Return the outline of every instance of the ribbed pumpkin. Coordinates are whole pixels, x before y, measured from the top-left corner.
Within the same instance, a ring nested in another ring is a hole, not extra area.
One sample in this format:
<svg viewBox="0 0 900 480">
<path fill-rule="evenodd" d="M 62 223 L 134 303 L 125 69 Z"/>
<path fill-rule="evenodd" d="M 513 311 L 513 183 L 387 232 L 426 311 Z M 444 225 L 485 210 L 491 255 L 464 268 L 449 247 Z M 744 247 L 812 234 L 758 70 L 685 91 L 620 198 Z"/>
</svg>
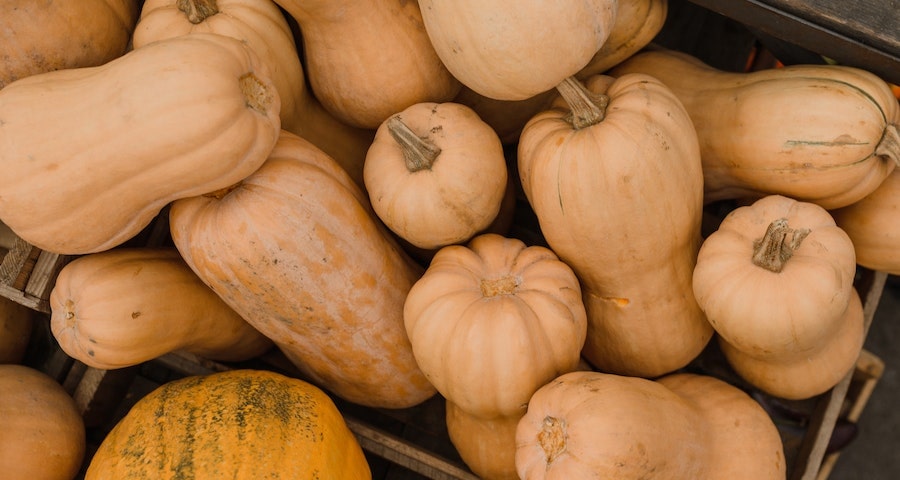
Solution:
<svg viewBox="0 0 900 480">
<path fill-rule="evenodd" d="M 82 464 L 86 448 L 85 427 L 82 417 L 73 399 L 60 384 L 43 372 L 27 366 L 10 364 L 0 364 L 0 449 L 0 468 L 3 478 L 29 480 L 71 480 L 75 478 Z"/>
<path fill-rule="evenodd" d="M 850 205 L 830 212 L 838 226 L 847 233 L 853 243 L 858 264 L 871 269 L 895 275 L 900 275 L 900 216 L 900 169 L 895 169 L 874 191 L 862 199 Z"/>
<path fill-rule="evenodd" d="M 314 94 L 333 115 L 346 124 L 374 130 L 390 116 L 416 103 L 450 101 L 456 94 L 461 86 L 441 62 L 426 34 L 418 2 L 386 0 L 275 0 L 298 24 L 303 36 L 303 51 L 308 79 Z"/>
<path fill-rule="evenodd" d="M 173 351 L 182 350 L 210 359 L 224 361 L 242 361 L 259 356 L 272 346 L 272 342 L 246 322 L 195 275 L 174 248 L 118 248 L 76 258 L 61 269 L 50 296 L 51 317 L 50 325 L 53 336 L 67 354 L 94 368 L 111 369 L 136 365 Z"/>
<path fill-rule="evenodd" d="M 266 65 L 271 73 L 273 83 L 279 92 L 281 127 L 309 140 L 338 161 L 358 183 L 362 186 L 362 167 L 367 149 L 372 139 L 372 132 L 351 127 L 338 121 L 324 109 L 308 90 L 305 76 L 292 31 L 282 12 L 274 2 L 254 0 L 146 0 L 143 5 L 140 18 L 135 29 L 132 43 L 136 49 L 153 41 L 190 33 L 207 32 L 230 36 L 247 43 Z"/>
<path fill-rule="evenodd" d="M 900 160 L 900 106 L 885 81 L 866 71 L 841 65 L 799 65 L 743 73 L 718 70 L 685 53 L 669 50 L 654 50 L 634 55 L 613 69 L 611 74 L 641 73 L 653 76 L 667 85 L 684 105 L 694 123 L 701 146 L 706 202 L 739 198 L 755 199 L 772 193 L 819 204 L 827 209 L 839 208 L 855 202 L 873 191 L 892 171 Z"/>
<path fill-rule="evenodd" d="M 112 60 L 125 53 L 138 16 L 139 4 L 138 0 L 96 0 L 60 1 L 6 0 L 0 4 L 0 43 L 4 51 L 0 58 L 0 88 L 16 80 L 35 74 L 64 69 L 97 66 Z"/>
<path fill-rule="evenodd" d="M 277 138 L 280 124 L 278 95 L 265 67 L 249 47 L 236 39 L 214 34 L 194 34 L 152 43 L 100 66 L 55 71 L 27 77 L 0 89 L 0 157 L 4 174 L 0 179 L 0 219 L 24 240 L 46 251 L 64 254 L 83 254 L 107 250 L 137 235 L 171 200 L 202 194 L 232 185 L 261 166 Z"/>
<path fill-rule="evenodd" d="M 655 377 L 685 366 L 701 352 L 713 333 L 694 297 L 690 280 L 701 239 L 702 181 L 698 142 L 689 118 L 674 95 L 660 82 L 643 74 L 618 77 L 594 76 L 585 87 L 572 78 L 558 88 L 565 94 L 551 109 L 534 116 L 523 130 L 518 148 L 518 166 L 522 187 L 539 221 L 540 229 L 553 251 L 579 276 L 588 317 L 588 333 L 583 355 L 598 370 L 626 375 Z"/>
<path fill-rule="evenodd" d="M 580 478 L 612 478 L 622 480 L 636 480 L 650 478 L 708 480 L 784 480 L 786 473 L 785 457 L 779 432 L 768 415 L 756 401 L 739 389 L 713 377 L 683 373 L 673 374 L 657 380 L 581 371 L 562 375 L 537 391 L 529 402 L 528 411 L 516 428 L 516 464 L 522 480 L 564 480 Z"/>
<path fill-rule="evenodd" d="M 31 335 L 33 324 L 33 310 L 5 297 L 0 297 L 0 363 L 19 363 L 24 358 Z"/>
<path fill-rule="evenodd" d="M 348 400 L 370 406 L 402 408 L 417 404 L 436 393 L 417 365 L 403 323 L 403 304 L 412 285 L 422 275 L 422 268 L 405 255 L 372 211 L 367 197 L 329 156 L 302 138 L 283 130 L 278 142 L 263 166 L 239 183 L 219 192 L 173 202 L 170 212 L 172 240 L 193 271 L 249 323 L 271 339 L 313 382 Z"/>
<path fill-rule="evenodd" d="M 107 435 L 94 455 L 85 476 L 85 480 L 128 479 L 164 480 L 187 479 L 272 479 L 371 480 L 370 469 L 361 448 L 331 399 L 323 391 L 308 383 L 269 371 L 234 370 L 205 376 L 187 377 L 164 384 L 137 402 Z"/>
<path fill-rule="evenodd" d="M 848 235 L 836 225 L 829 213 L 815 203 L 803 202 L 779 195 L 770 195 L 730 212 L 703 242 L 693 274 L 694 292 L 698 302 L 718 334 L 729 361 L 736 371 L 756 386 L 775 396 L 790 398 L 808 398 L 832 388 L 854 364 L 862 346 L 862 308 L 853 288 L 856 265 L 854 247 Z"/>
</svg>

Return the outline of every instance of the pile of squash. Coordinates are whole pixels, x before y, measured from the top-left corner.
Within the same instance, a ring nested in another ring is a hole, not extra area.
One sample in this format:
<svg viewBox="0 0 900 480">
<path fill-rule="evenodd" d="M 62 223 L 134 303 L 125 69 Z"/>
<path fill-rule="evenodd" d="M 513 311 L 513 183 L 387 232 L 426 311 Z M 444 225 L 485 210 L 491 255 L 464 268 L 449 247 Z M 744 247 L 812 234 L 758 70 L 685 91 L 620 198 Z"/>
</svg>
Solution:
<svg viewBox="0 0 900 480">
<path fill-rule="evenodd" d="M 865 336 L 861 301 L 852 284 L 857 265 L 900 275 L 900 106 L 887 83 L 866 71 L 838 65 L 792 66 L 740 73 L 717 70 L 688 55 L 651 44 L 667 17 L 666 0 L 595 0 L 583 2 L 498 2 L 353 0 L 96 0 L 77 2 L 7 2 L 0 9 L 0 220 L 19 237 L 43 250 L 77 257 L 61 270 L 50 298 L 52 334 L 66 353 L 90 366 L 107 369 L 132 366 L 180 349 L 227 363 L 248 360 L 275 349 L 301 371 L 304 380 L 247 369 L 166 384 L 133 407 L 92 458 L 87 478 L 368 478 L 366 460 L 328 395 L 370 407 L 394 409 L 414 406 L 438 394 L 446 400 L 448 432 L 463 461 L 482 479 L 606 478 L 777 479 L 787 475 L 783 447 L 773 421 L 747 392 L 720 379 L 684 370 L 714 340 L 731 366 L 752 387 L 782 399 L 808 399 L 831 389 L 855 364 Z M 171 246 L 122 246 L 163 214 L 170 225 Z M 51 461 L 47 449 L 35 458 L 27 478 L 71 479 L 77 469 Z M 0 453 L 40 424 L 34 416 L 0 435 Z M 710 233 L 702 230 L 706 208 L 726 202 L 734 207 Z M 535 236 L 518 236 L 514 222 L 523 207 L 537 220 Z M 1 394 L 0 423 L 20 414 L 22 405 Z M 11 367 L 0 371 L 0 385 L 34 376 Z M 84 442 L 73 441 L 68 455 L 83 456 Z M 0 455 L 3 471 L 20 461 Z"/>
</svg>

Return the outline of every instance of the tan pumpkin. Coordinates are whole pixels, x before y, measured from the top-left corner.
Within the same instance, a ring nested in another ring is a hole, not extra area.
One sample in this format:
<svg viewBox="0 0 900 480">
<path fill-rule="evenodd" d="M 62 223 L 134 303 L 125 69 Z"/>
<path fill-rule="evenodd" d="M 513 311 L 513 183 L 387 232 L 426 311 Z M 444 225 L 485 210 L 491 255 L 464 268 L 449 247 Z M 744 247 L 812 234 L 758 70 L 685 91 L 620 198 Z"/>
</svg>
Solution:
<svg viewBox="0 0 900 480">
<path fill-rule="evenodd" d="M 188 478 L 207 479 L 239 478 L 244 479 L 281 478 L 331 480 L 370 480 L 372 476 L 362 449 L 333 402 L 324 392 L 309 383 L 268 371 L 254 370 L 235 370 L 208 375 L 188 377 L 166 383 L 139 400 L 106 436 L 90 461 L 85 480 L 116 479 L 172 480 Z"/>
<path fill-rule="evenodd" d="M 853 243 L 858 264 L 873 270 L 881 271 L 894 275 L 900 275 L 900 201 L 900 169 L 895 169 L 873 192 L 855 203 L 830 212 L 837 225 L 848 234 Z"/>
<path fill-rule="evenodd" d="M 249 323 L 271 339 L 299 369 L 316 383 L 346 400 L 369 406 L 402 408 L 420 403 L 436 392 L 417 365 L 403 325 L 403 304 L 412 285 L 421 276 L 422 268 L 406 256 L 374 214 L 366 196 L 331 158 L 302 138 L 283 130 L 278 142 L 263 166 L 239 183 L 221 192 L 175 201 L 170 210 L 172 240 L 193 271 Z"/>
<path fill-rule="evenodd" d="M 60 254 L 83 254 L 107 250 L 133 237 L 172 200 L 206 193 L 233 184 L 259 168 L 277 139 L 280 124 L 278 95 L 263 64 L 247 46 L 236 39 L 214 34 L 198 34 L 167 39 L 132 51 L 104 65 L 44 73 L 19 80 L 0 90 L 0 157 L 4 174 L 0 180 L 0 219 L 24 240 L 42 249 Z"/>
<path fill-rule="evenodd" d="M 3 47 L 3 53 L 0 57 L 0 89 L 16 80 L 35 74 L 64 69 L 97 66 L 117 58 L 126 52 L 139 12 L 138 0 L 112 0 L 52 1 L 36 2 L 32 0 L 8 0 L 0 3 L 0 43 Z"/>
<path fill-rule="evenodd" d="M 434 50 L 424 28 L 418 1 L 397 2 L 392 0 L 275 0 L 297 23 L 302 34 L 303 51 L 308 79 L 315 96 L 331 114 L 347 125 L 374 130 L 390 116 L 416 103 L 450 101 L 459 90 L 460 84 L 446 69 Z"/>
<path fill-rule="evenodd" d="M 426 31 L 440 59 L 451 73 L 464 85 L 483 96 L 499 100 L 523 100 L 552 89 L 564 79 L 575 74 L 588 64 L 610 35 L 616 16 L 617 1 L 613 0 L 589 0 L 576 2 L 500 1 L 421 0 L 419 4 Z"/>
<path fill-rule="evenodd" d="M 247 43 L 267 66 L 281 101 L 281 127 L 309 140 L 338 161 L 358 183 L 362 186 L 362 167 L 367 149 L 372 140 L 372 132 L 351 127 L 338 121 L 324 109 L 308 90 L 305 76 L 292 31 L 284 15 L 277 5 L 270 0 L 146 0 L 143 4 L 141 15 L 134 32 L 133 45 L 137 48 L 154 41 L 190 33 L 207 32 L 230 36 Z"/>
<path fill-rule="evenodd" d="M 778 194 L 818 204 L 827 209 L 839 208 L 855 202 L 873 191 L 892 171 L 900 160 L 900 107 L 890 88 L 883 80 L 864 70 L 835 65 L 800 65 L 742 73 L 720 71 L 687 54 L 670 50 L 654 50 L 634 55 L 613 69 L 611 74 L 642 73 L 656 77 L 671 89 L 687 109 L 696 128 L 701 147 L 706 204 L 723 199 L 747 198 L 754 199 L 770 194 Z"/>
<path fill-rule="evenodd" d="M 617 78 L 596 75 L 584 86 L 572 78 L 559 87 L 564 94 L 552 109 L 538 114 L 524 127 L 518 148 L 519 179 L 549 247 L 578 274 L 588 315 L 588 333 L 583 355 L 598 370 L 626 375 L 655 377 L 685 366 L 701 352 L 713 334 L 694 297 L 690 279 L 699 246 L 702 211 L 702 175 L 696 135 L 687 113 L 668 89 L 653 78 L 642 75 L 627 75 Z"/>
<path fill-rule="evenodd" d="M 5 297 L 0 297 L 0 364 L 15 363 L 20 363 L 25 356 L 31 335 L 35 313 L 29 308 Z"/>
<path fill-rule="evenodd" d="M 515 464 L 516 442 L 516 428 L 524 412 L 519 414 L 486 418 L 473 415 L 461 409 L 448 399 L 446 403 L 446 422 L 449 439 L 464 462 L 481 480 L 519 480 Z"/>
<path fill-rule="evenodd" d="M 174 351 L 183 350 L 209 359 L 223 361 L 244 361 L 262 354 L 272 346 L 272 342 L 248 324 L 195 275 L 174 248 L 118 248 L 76 258 L 61 269 L 49 299 L 51 310 L 50 326 L 53 336 L 68 355 L 94 368 L 113 369 L 136 365 Z"/>
<path fill-rule="evenodd" d="M 502 144 L 494 131 L 469 108 L 459 103 L 417 103 L 392 116 L 380 126 L 366 157 L 364 172 L 365 186 L 376 214 L 397 235 L 416 247 L 430 249 L 466 242 L 479 232 L 485 229 L 497 218 L 507 190 L 507 169 Z"/>
<path fill-rule="evenodd" d="M 572 372 L 559 377 L 537 391 L 529 402 L 528 411 L 517 426 L 515 459 L 520 478 L 524 480 L 561 480 L 579 478 L 609 478 L 632 480 L 652 478 L 708 480 L 728 479 L 739 480 L 783 480 L 786 475 L 785 457 L 779 432 L 763 408 L 740 389 L 713 377 L 682 373 L 668 375 L 658 381 L 596 372 Z"/>
<path fill-rule="evenodd" d="M 817 204 L 797 201 L 780 195 L 771 195 L 732 211 L 721 222 L 717 230 L 704 239 L 693 274 L 694 292 L 698 302 L 721 339 L 729 361 L 736 371 L 757 387 L 773 395 L 788 398 L 808 398 L 833 387 L 856 362 L 863 341 L 862 308 L 853 288 L 856 265 L 854 247 L 848 235 L 836 225 L 829 213 Z M 855 304 L 851 313 L 847 311 L 852 299 Z"/>
<path fill-rule="evenodd" d="M 71 480 L 76 478 L 82 463 L 86 449 L 85 425 L 73 398 L 52 378 L 43 372 L 27 366 L 11 364 L 0 364 L 0 426 L 0 468 L 4 478 L 36 480 Z"/>
</svg>

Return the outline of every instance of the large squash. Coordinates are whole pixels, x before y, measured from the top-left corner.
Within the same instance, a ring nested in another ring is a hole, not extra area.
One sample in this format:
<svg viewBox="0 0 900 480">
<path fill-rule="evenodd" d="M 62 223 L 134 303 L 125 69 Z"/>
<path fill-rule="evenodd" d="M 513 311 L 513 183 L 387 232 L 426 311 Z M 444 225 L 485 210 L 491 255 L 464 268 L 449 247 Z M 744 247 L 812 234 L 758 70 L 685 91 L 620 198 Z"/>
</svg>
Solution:
<svg viewBox="0 0 900 480">
<path fill-rule="evenodd" d="M 900 275 L 900 169 L 895 169 L 873 192 L 855 203 L 830 212 L 838 226 L 847 233 L 853 243 L 858 264 L 871 269 L 894 275 Z"/>
<path fill-rule="evenodd" d="M 170 210 L 171 233 L 176 246 L 192 269 L 243 318 L 276 343 L 290 360 L 317 384 L 350 401 L 366 405 L 401 408 L 420 403 L 436 392 L 416 363 L 403 323 L 403 304 L 412 285 L 422 275 L 422 268 L 405 255 L 372 211 L 367 197 L 332 159 L 303 138 L 284 131 L 265 164 L 238 184 L 216 193 L 175 201 Z"/>
<path fill-rule="evenodd" d="M 60 384 L 43 372 L 23 365 L 0 364 L 0 449 L 0 468 L 3 478 L 29 480 L 71 480 L 77 477 L 86 449 L 85 426 L 81 415 L 73 399 Z"/>
<path fill-rule="evenodd" d="M 694 297 L 690 280 L 701 239 L 702 177 L 697 139 L 687 113 L 668 89 L 658 81 L 645 75 L 626 75 L 616 79 L 606 76 L 593 76 L 586 89 L 572 78 L 559 87 L 564 96 L 551 109 L 535 116 L 523 129 L 518 149 L 519 178 L 550 248 L 575 271 L 581 282 L 588 319 L 588 333 L 583 354 L 599 370 L 618 374 L 654 377 L 682 368 L 701 352 L 713 333 Z"/>
<path fill-rule="evenodd" d="M 654 50 L 634 55 L 613 69 L 611 74 L 642 73 L 656 77 L 670 88 L 686 108 L 697 131 L 701 146 L 706 202 L 739 198 L 755 199 L 770 194 L 784 195 L 798 200 L 816 203 L 829 210 L 854 203 L 878 187 L 900 161 L 900 107 L 889 86 L 876 76 L 863 70 L 837 65 L 800 65 L 742 73 L 718 70 L 687 54 L 669 50 Z"/>
<path fill-rule="evenodd" d="M 106 250 L 122 243 L 141 231 L 171 200 L 202 194 L 231 185 L 253 172 L 263 162 L 277 139 L 280 124 L 278 95 L 267 70 L 250 48 L 236 39 L 214 34 L 195 34 L 155 42 L 100 66 L 56 71 L 27 77 L 0 89 L 0 202 L 0 219 L 24 240 L 44 250 L 64 254 L 83 254 Z"/>
<path fill-rule="evenodd" d="M 268 371 L 234 370 L 205 376 L 194 376 L 166 383 L 138 401 L 107 435 L 94 455 L 86 472 L 85 480 L 129 479 L 140 480 L 214 479 L 264 479 L 371 480 L 370 469 L 360 446 L 331 399 L 322 391 L 309 383 Z"/>
<path fill-rule="evenodd" d="M 63 69 L 97 66 L 117 58 L 126 52 L 138 16 L 139 0 L 97 0 L 59 1 L 5 0 L 0 5 L 0 43 L 2 50 L 0 57 L 0 89 L 14 81 L 34 74 Z"/>
<path fill-rule="evenodd" d="M 260 355 L 272 346 L 272 342 L 252 327 L 227 305 L 193 273 L 174 248 L 118 248 L 77 258 L 63 267 L 50 294 L 51 331 L 61 348 L 72 357 L 94 368 L 111 369 L 136 365 L 173 351 L 182 350 L 210 359 L 224 361 L 243 361 Z"/>
</svg>

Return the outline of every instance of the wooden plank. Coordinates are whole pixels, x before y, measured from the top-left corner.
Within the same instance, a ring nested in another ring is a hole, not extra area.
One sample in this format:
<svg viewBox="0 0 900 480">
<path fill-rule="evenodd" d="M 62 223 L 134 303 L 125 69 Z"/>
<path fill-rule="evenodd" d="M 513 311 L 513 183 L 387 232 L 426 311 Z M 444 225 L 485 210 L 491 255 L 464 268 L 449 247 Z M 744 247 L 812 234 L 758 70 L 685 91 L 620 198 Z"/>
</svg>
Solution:
<svg viewBox="0 0 900 480">
<path fill-rule="evenodd" d="M 45 300 L 27 295 L 22 290 L 14 288 L 12 286 L 0 283 L 0 295 L 34 310 L 35 310 L 45 313 L 50 313 L 49 303 Z"/>
<path fill-rule="evenodd" d="M 23 278 L 23 272 L 27 275 L 27 270 L 26 266 L 31 258 L 34 247 L 18 237 L 16 237 L 13 246 L 7 253 L 0 264 L 0 284 L 10 286 L 16 289 L 20 290 L 24 287 L 24 283 L 27 278 Z"/>
<path fill-rule="evenodd" d="M 24 288 L 25 293 L 34 297 L 44 299 L 48 299 L 51 290 L 55 283 L 56 278 L 63 265 L 68 261 L 69 257 L 62 255 L 45 251 L 41 251 L 36 261 L 33 269 Z"/>
</svg>

